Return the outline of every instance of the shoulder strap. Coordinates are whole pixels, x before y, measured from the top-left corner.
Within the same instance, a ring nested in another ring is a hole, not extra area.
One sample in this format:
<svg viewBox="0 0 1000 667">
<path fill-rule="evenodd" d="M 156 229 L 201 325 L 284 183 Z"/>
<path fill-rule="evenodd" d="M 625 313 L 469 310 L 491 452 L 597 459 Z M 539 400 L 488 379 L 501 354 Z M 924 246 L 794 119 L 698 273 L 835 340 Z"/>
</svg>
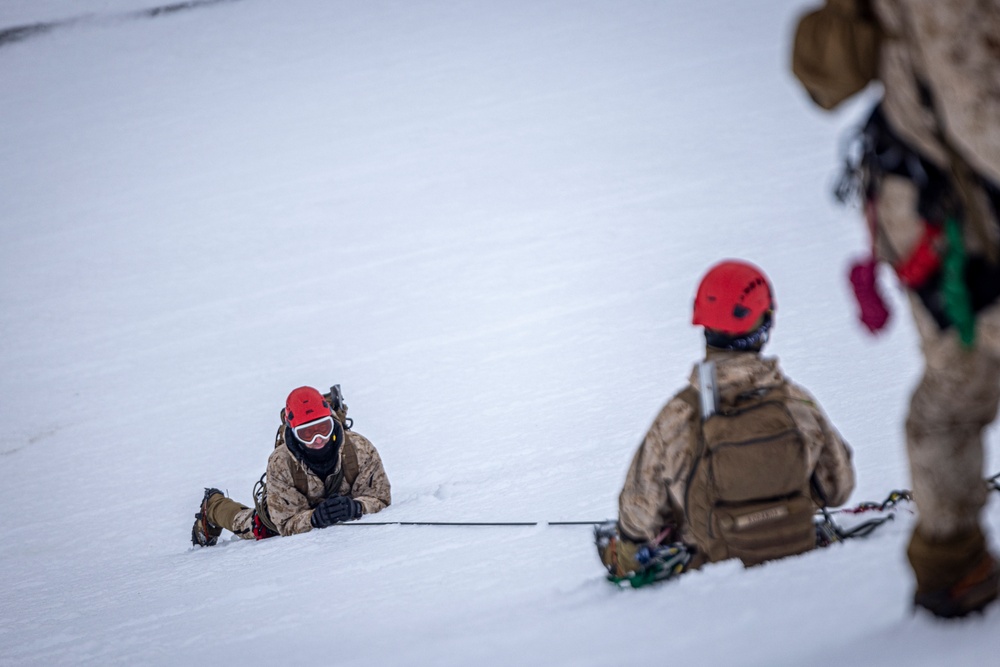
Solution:
<svg viewBox="0 0 1000 667">
<path fill-rule="evenodd" d="M 693 428 L 697 442 L 692 458 L 691 466 L 685 484 L 683 504 L 684 518 L 688 525 L 692 525 L 690 496 L 695 477 L 699 470 L 705 447 L 699 405 L 700 397 L 698 391 L 690 384 L 679 393 L 677 398 L 690 406 L 692 410 L 692 420 L 694 424 Z"/>
<path fill-rule="evenodd" d="M 291 467 L 293 485 L 299 489 L 306 489 L 308 482 L 305 472 L 300 466 L 296 465 Z M 287 427 L 283 422 L 277 429 L 275 440 L 275 449 L 284 443 L 284 431 Z M 335 485 L 339 487 L 339 479 Z"/>
<path fill-rule="evenodd" d="M 342 458 L 342 469 L 344 474 L 344 478 L 348 483 L 352 487 L 359 474 L 360 470 L 357 451 L 350 438 L 345 437 L 345 441 Z"/>
</svg>

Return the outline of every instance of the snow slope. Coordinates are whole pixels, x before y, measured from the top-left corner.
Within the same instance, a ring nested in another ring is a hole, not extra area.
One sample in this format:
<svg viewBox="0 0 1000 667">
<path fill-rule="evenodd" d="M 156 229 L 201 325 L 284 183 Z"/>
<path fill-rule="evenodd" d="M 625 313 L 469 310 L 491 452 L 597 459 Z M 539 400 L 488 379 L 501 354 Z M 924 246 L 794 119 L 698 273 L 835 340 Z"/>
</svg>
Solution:
<svg viewBox="0 0 1000 667">
<path fill-rule="evenodd" d="M 372 521 L 561 521 L 611 518 L 630 455 L 659 407 L 683 382 L 702 345 L 687 317 L 696 282 L 708 264 L 729 255 L 751 259 L 771 274 L 780 306 L 771 350 L 791 376 L 812 390 L 854 449 L 859 483 L 852 501 L 875 500 L 908 483 L 901 431 L 907 396 L 921 369 L 914 334 L 899 300 L 892 330 L 874 342 L 855 326 L 844 266 L 866 243 L 855 214 L 829 201 L 840 133 L 863 114 L 863 100 L 831 117 L 811 108 L 787 71 L 790 30 L 803 2 L 520 1 L 497 3 L 289 0 L 222 3 L 142 20 L 129 13 L 157 3 L 120 0 L 4 0 L 0 28 L 92 16 L 0 47 L 0 419 L 0 498 L 5 592 L 0 598 L 0 664 L 185 664 L 208 660 L 257 664 L 612 665 L 654 662 L 745 665 L 990 664 L 1000 647 L 1000 609 L 955 625 L 910 615 L 903 549 L 912 517 L 905 515 L 871 539 L 747 570 L 726 562 L 656 588 L 621 592 L 604 582 L 587 527 L 453 528 L 347 525 L 296 537 L 192 550 L 188 532 L 204 486 L 219 486 L 244 503 L 264 468 L 283 398 L 294 386 L 342 384 L 358 430 L 378 445 L 393 485 L 394 504 Z M 1000 497 L 987 509 L 993 547 L 1000 547 Z M 1000 467 L 996 429 L 989 433 L 988 470 Z"/>
</svg>

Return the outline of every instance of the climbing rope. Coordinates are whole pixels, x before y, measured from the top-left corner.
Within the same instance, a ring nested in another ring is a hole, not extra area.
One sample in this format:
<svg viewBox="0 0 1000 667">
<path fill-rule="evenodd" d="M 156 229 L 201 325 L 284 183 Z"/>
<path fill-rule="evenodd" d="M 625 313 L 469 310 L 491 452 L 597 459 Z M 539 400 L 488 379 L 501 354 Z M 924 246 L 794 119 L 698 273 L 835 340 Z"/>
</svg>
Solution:
<svg viewBox="0 0 1000 667">
<path fill-rule="evenodd" d="M 853 538 L 866 536 L 885 523 L 894 519 L 898 504 L 902 502 L 913 502 L 913 493 L 909 489 L 893 490 L 882 503 L 863 502 L 853 507 L 834 509 L 823 508 L 817 514 L 817 519 L 821 518 L 816 524 L 818 546 L 827 546 L 831 543 Z M 890 512 L 885 516 L 871 519 L 849 529 L 842 529 L 833 519 L 833 514 L 861 514 L 870 511 Z M 985 480 L 988 490 L 1000 492 L 1000 472 Z"/>
<path fill-rule="evenodd" d="M 883 502 L 865 501 L 853 506 L 832 509 L 822 508 L 816 512 L 817 545 L 824 546 L 843 540 L 867 536 L 880 526 L 894 519 L 900 503 L 908 503 L 913 501 L 912 491 L 905 489 L 898 489 L 890 492 Z M 430 526 L 453 527 L 520 527 L 543 526 L 592 526 L 604 524 L 607 520 L 579 520 L 575 521 L 518 521 L 504 522 L 450 521 L 364 521 L 335 524 L 337 526 Z M 886 515 L 870 519 L 848 529 L 842 528 L 832 517 L 838 514 L 860 515 L 868 512 L 890 512 Z M 1000 472 L 985 481 L 990 491 L 1000 491 Z M 255 494 L 255 504 L 259 500 Z"/>
<path fill-rule="evenodd" d="M 549 521 L 527 522 L 449 522 L 427 521 L 388 521 L 382 522 L 365 521 L 335 524 L 337 526 L 384 526 L 391 525 L 414 526 L 450 526 L 454 527 L 479 526 L 514 527 L 537 526 L 562 526 L 595 525 L 603 523 L 605 521 Z"/>
<path fill-rule="evenodd" d="M 817 546 L 824 547 L 836 542 L 841 542 L 848 539 L 864 537 L 870 534 L 877 528 L 894 519 L 897 506 L 900 502 L 912 500 L 912 492 L 908 490 L 893 490 L 882 503 L 864 502 L 852 507 L 831 510 L 825 507 L 817 512 L 816 530 L 817 540 Z M 833 514 L 862 514 L 871 511 L 889 511 L 887 515 L 867 520 L 849 529 L 842 528 L 833 518 Z"/>
</svg>

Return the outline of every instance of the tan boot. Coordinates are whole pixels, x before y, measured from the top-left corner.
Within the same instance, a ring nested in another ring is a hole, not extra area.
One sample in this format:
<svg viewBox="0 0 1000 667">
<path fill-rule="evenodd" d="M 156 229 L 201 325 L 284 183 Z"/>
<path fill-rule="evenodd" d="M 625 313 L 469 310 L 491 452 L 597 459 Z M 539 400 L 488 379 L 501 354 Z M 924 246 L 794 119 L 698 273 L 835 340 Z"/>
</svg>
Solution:
<svg viewBox="0 0 1000 667">
<path fill-rule="evenodd" d="M 635 560 L 640 545 L 620 536 L 617 527 L 617 522 L 609 521 L 595 528 L 595 542 L 598 554 L 610 575 L 617 577 L 623 577 L 641 570 L 642 566 Z"/>
<path fill-rule="evenodd" d="M 212 546 L 216 544 L 219 537 L 223 529 L 209 521 L 209 517 L 208 507 L 209 501 L 214 495 L 224 496 L 220 490 L 212 488 L 206 488 L 201 504 L 200 510 L 195 516 L 195 521 L 192 530 L 192 542 L 194 546 Z"/>
<path fill-rule="evenodd" d="M 917 588 L 914 595 L 914 605 L 923 608 L 940 617 L 947 618 L 961 617 L 976 611 L 980 611 L 997 598 L 1000 581 L 1000 567 L 987 550 L 982 533 L 977 526 L 973 531 L 960 534 L 947 540 L 932 542 L 923 537 L 919 530 L 914 531 L 907 552 L 908 557 L 917 580 Z"/>
</svg>

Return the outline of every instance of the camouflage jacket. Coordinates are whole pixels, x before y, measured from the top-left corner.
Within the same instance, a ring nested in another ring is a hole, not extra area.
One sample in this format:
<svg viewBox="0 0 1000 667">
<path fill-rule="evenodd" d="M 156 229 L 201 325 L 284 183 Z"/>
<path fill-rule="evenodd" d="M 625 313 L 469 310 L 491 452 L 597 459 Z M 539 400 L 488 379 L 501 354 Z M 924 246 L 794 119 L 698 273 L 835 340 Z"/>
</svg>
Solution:
<svg viewBox="0 0 1000 667">
<path fill-rule="evenodd" d="M 950 162 L 942 137 L 968 166 L 1000 187 L 1000 37 L 1000 0 L 969 1 L 965 0 L 872 0 L 877 17 L 885 33 L 880 50 L 879 77 L 883 84 L 883 109 L 894 130 L 922 155 L 947 172 Z M 919 192 L 909 180 L 889 176 L 880 184 L 877 205 L 878 233 L 876 237 L 877 256 L 893 265 L 911 256 L 925 235 L 925 225 L 917 211 Z M 965 214 L 969 222 L 963 238 L 967 251 L 1000 261 L 1000 212 L 990 205 L 982 189 L 972 184 L 964 203 L 973 208 Z M 976 344 L 1000 352 L 1000 302 L 994 301 L 992 306 L 977 315 Z M 910 294 L 923 340 L 933 340 L 939 333 L 938 326 L 916 307 L 921 302 Z M 918 81 L 924 83 L 932 96 L 936 117 L 921 98 Z M 992 294 L 986 282 L 997 279 L 994 272 L 991 277 L 980 275 L 974 288 Z"/>
<path fill-rule="evenodd" d="M 872 0 L 876 15 L 885 34 L 879 54 L 879 77 L 884 85 L 884 107 L 892 125 L 903 137 L 940 166 L 946 166 L 949 160 L 937 136 L 941 133 L 972 168 L 996 183 L 1000 183 L 1000 33 L 1000 0 Z M 921 99 L 917 81 L 925 82 L 932 95 L 938 118 L 932 114 Z"/>
<path fill-rule="evenodd" d="M 1000 186 L 1000 37 L 1000 0 L 974 2 L 967 0 L 873 0 L 873 7 L 884 33 L 879 54 L 879 78 L 883 84 L 883 107 L 888 121 L 901 138 L 938 167 L 949 173 L 952 164 L 945 142 L 972 170 Z M 924 234 L 924 224 L 917 212 L 917 192 L 911 183 L 889 178 L 881 187 L 879 206 L 880 232 L 876 247 L 879 257 L 893 263 L 910 256 Z M 981 188 L 970 182 L 965 206 L 973 208 L 965 214 L 970 223 L 963 237 L 968 251 L 997 259 L 998 233 L 997 216 Z M 924 85 L 931 99 L 923 97 L 920 85 Z"/>
<path fill-rule="evenodd" d="M 267 502 L 268 514 L 283 536 L 311 531 L 312 509 L 326 497 L 335 494 L 349 496 L 361 503 L 365 514 L 376 513 L 391 504 L 390 484 L 378 452 L 368 439 L 354 431 L 346 431 L 346 445 L 340 449 L 340 462 L 334 472 L 324 479 L 315 474 L 297 457 L 292 453 L 284 442 L 284 425 L 278 432 L 276 446 L 269 458 L 267 468 Z M 351 446 L 356 454 L 356 475 L 353 465 L 345 467 L 345 450 Z M 339 478 L 340 483 L 332 487 Z"/>
<path fill-rule="evenodd" d="M 695 545 L 690 529 L 684 525 L 686 489 L 698 444 L 700 417 L 690 403 L 682 399 L 679 392 L 660 411 L 634 456 L 619 501 L 619 526 L 625 536 L 635 541 L 650 541 L 664 529 L 673 526 L 678 531 L 680 540 Z M 827 420 L 816 402 L 806 391 L 783 376 L 776 359 L 763 358 L 753 353 L 709 350 L 707 358 L 716 362 L 717 381 L 722 399 L 738 394 L 751 387 L 772 385 L 783 381 L 788 384 L 790 400 L 788 407 L 805 441 L 807 458 L 826 502 L 831 506 L 843 504 L 854 489 L 854 473 L 851 461 L 851 451 Z M 698 389 L 697 369 L 691 373 L 690 386 Z M 766 474 L 766 468 L 752 474 Z"/>
</svg>

